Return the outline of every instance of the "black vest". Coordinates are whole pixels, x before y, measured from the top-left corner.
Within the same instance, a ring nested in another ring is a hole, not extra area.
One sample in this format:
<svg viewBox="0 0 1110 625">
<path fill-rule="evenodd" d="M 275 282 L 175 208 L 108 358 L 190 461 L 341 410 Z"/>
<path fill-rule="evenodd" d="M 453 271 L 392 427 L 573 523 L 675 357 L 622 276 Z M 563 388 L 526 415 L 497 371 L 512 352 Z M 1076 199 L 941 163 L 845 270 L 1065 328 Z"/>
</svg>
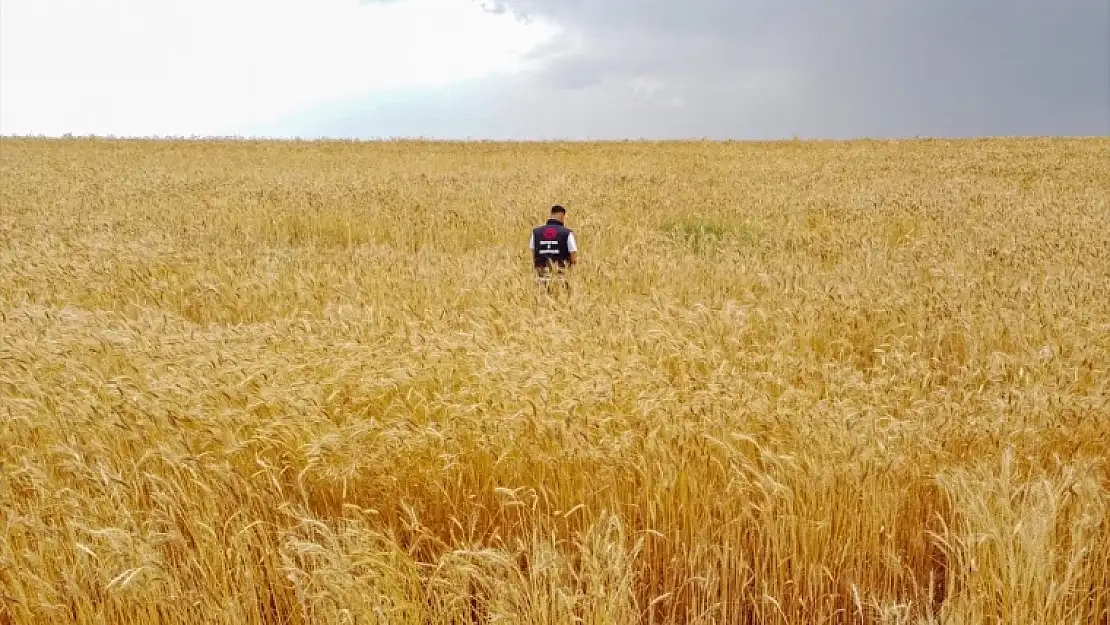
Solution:
<svg viewBox="0 0 1110 625">
<path fill-rule="evenodd" d="M 565 267 L 570 256 L 569 245 L 569 238 L 572 231 L 556 219 L 549 219 L 545 225 L 534 228 L 532 233 L 534 244 L 533 258 L 535 266 L 539 267 L 553 264 L 559 267 Z"/>
</svg>

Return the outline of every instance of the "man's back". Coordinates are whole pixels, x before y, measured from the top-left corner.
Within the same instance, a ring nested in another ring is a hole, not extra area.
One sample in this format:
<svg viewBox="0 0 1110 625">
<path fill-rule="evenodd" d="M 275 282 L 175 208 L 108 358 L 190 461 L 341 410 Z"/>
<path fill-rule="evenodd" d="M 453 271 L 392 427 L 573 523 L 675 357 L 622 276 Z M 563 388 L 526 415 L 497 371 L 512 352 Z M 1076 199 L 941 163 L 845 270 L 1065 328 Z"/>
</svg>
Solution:
<svg viewBox="0 0 1110 625">
<path fill-rule="evenodd" d="M 551 217 L 542 225 L 533 228 L 529 247 L 532 251 L 534 264 L 538 271 L 557 267 L 561 269 L 575 264 L 577 260 L 577 248 L 574 232 L 565 225 L 565 209 L 557 204 L 552 209 Z"/>
<path fill-rule="evenodd" d="M 553 219 L 542 225 L 533 228 L 530 248 L 533 252 L 534 263 L 536 267 L 545 267 L 556 266 L 562 269 L 571 263 L 571 254 L 577 251 L 573 231 L 557 221 Z"/>
</svg>

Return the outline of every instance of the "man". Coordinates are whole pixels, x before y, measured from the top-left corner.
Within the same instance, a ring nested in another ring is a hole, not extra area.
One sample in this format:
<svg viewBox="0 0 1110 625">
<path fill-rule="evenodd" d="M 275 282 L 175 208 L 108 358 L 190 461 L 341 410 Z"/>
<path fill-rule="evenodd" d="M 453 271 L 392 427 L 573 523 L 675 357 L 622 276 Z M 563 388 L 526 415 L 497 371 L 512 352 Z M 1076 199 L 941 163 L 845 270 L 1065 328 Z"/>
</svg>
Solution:
<svg viewBox="0 0 1110 625">
<path fill-rule="evenodd" d="M 566 210 L 562 205 L 553 205 L 549 219 L 546 223 L 533 229 L 529 245 L 532 255 L 538 283 L 547 285 L 550 292 L 551 272 L 556 271 L 559 281 L 563 284 L 565 289 L 569 289 L 563 272 L 577 264 L 577 248 L 574 232 L 565 226 Z"/>
</svg>

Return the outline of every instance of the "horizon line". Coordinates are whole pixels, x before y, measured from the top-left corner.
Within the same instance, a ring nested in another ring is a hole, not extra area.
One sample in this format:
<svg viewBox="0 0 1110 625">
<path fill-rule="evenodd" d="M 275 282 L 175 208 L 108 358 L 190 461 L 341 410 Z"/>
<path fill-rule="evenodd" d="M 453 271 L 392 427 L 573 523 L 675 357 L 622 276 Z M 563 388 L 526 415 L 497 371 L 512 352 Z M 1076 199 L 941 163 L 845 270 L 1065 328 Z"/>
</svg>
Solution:
<svg viewBox="0 0 1110 625">
<path fill-rule="evenodd" d="M 488 144 L 494 143 L 511 144 L 591 143 L 596 144 L 623 143 L 777 143 L 800 142 L 815 143 L 938 141 L 1059 140 L 1089 140 L 1110 139 L 1110 134 L 1074 135 L 1005 134 L 963 135 L 863 135 L 847 138 L 796 135 L 773 138 L 715 138 L 700 136 L 661 138 L 639 137 L 607 138 L 545 138 L 523 139 L 479 137 L 453 138 L 429 136 L 388 136 L 366 137 L 320 136 L 311 137 L 259 135 L 151 135 L 77 134 L 72 133 L 54 134 L 0 134 L 0 141 L 11 139 L 22 140 L 152 142 L 302 143 L 389 143 Z"/>
</svg>

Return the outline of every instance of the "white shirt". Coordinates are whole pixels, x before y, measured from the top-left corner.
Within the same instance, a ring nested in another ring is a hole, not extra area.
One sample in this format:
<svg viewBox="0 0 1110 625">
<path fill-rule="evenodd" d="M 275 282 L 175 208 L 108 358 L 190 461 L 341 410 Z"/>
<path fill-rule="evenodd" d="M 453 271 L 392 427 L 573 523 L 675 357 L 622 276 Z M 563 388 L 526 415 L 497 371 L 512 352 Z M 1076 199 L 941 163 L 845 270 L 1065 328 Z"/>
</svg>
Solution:
<svg viewBox="0 0 1110 625">
<path fill-rule="evenodd" d="M 577 249 L 574 232 L 570 232 L 568 238 L 568 252 L 577 252 Z M 530 235 L 529 249 L 533 251 L 535 250 L 535 245 L 534 234 Z"/>
</svg>

